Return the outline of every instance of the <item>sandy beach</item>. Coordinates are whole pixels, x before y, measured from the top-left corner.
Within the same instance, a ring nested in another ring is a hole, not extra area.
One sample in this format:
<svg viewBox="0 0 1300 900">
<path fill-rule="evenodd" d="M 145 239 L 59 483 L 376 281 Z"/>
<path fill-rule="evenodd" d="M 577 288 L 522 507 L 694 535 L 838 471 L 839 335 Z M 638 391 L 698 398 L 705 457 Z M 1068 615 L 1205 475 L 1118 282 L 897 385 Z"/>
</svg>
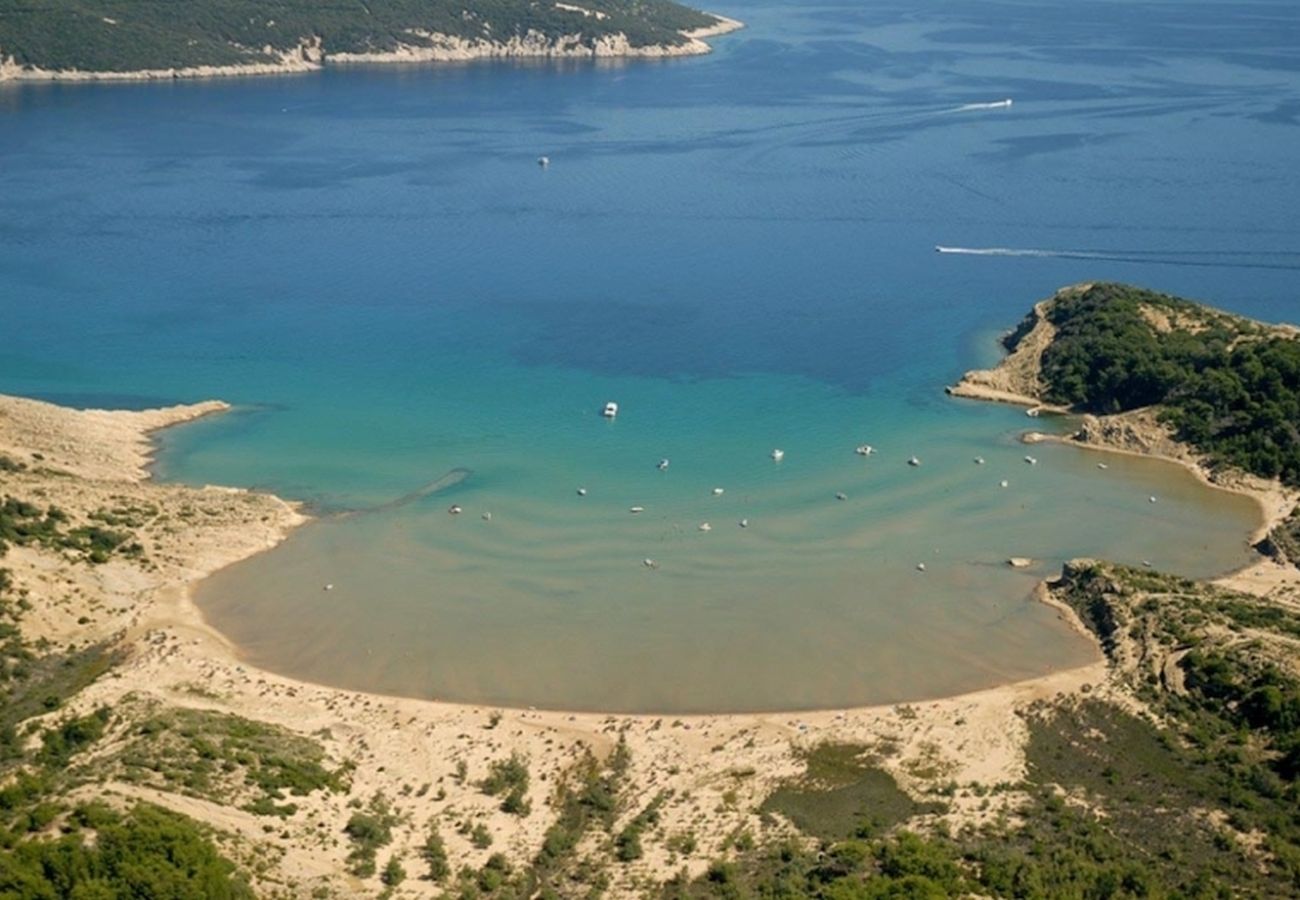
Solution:
<svg viewBox="0 0 1300 900">
<path fill-rule="evenodd" d="M 625 820 L 666 791 L 660 825 L 643 858 L 615 869 L 614 895 L 632 895 L 645 879 L 664 879 L 683 867 L 698 874 L 739 830 L 764 836 L 790 827 L 758 816 L 755 808 L 778 783 L 802 771 L 799 750 L 827 741 L 891 748 L 881 763 L 914 797 L 931 797 L 945 785 L 1013 784 L 1023 776 L 1025 727 L 1018 711 L 1037 701 L 1106 687 L 1104 662 L 950 699 L 898 706 L 783 714 L 660 717 L 507 710 L 363 694 L 299 682 L 253 668 L 240 660 L 234 647 L 205 623 L 189 596 L 194 585 L 212 571 L 273 546 L 308 519 L 295 506 L 270 495 L 234 489 L 154 484 L 146 476 L 152 431 L 228 408 L 216 402 L 145 412 L 76 411 L 13 397 L 0 397 L 0 453 L 28 466 L 5 477 L 5 492 L 57 505 L 76 519 L 108 506 L 149 511 L 139 531 L 147 562 L 114 559 L 97 567 L 28 546 L 11 548 L 4 562 L 35 602 L 21 625 L 26 637 L 60 647 L 82 647 L 104 640 L 117 641 L 127 654 L 124 662 L 73 699 L 72 711 L 110 705 L 121 723 L 94 753 L 103 759 L 103 783 L 81 787 L 80 792 L 120 800 L 147 799 L 214 825 L 234 859 L 276 859 L 260 876 L 264 886 L 365 891 L 346 871 L 347 841 L 341 834 L 353 800 L 383 793 L 401 816 L 391 849 L 413 861 L 431 820 L 439 821 L 454 864 L 481 865 L 491 852 L 504 852 L 518 864 L 532 859 L 556 813 L 549 804 L 556 786 L 587 751 L 604 758 L 622 736 L 631 752 Z M 118 779 L 112 761 L 117 742 L 127 739 L 131 721 L 161 707 L 221 711 L 272 724 L 321 741 L 328 759 L 355 765 L 347 794 L 313 793 L 269 836 L 260 817 L 226 804 Z M 532 774 L 529 817 L 509 816 L 475 786 L 490 764 L 516 753 L 526 757 Z M 951 799 L 950 821 L 980 821 L 1015 803 L 1014 791 L 980 804 L 974 792 L 960 789 Z M 494 837 L 491 849 L 474 846 L 458 824 L 482 823 Z M 402 896 L 436 895 L 438 886 L 411 878 L 402 887 Z M 667 849 L 671 837 L 690 833 L 693 850 Z"/>
</svg>

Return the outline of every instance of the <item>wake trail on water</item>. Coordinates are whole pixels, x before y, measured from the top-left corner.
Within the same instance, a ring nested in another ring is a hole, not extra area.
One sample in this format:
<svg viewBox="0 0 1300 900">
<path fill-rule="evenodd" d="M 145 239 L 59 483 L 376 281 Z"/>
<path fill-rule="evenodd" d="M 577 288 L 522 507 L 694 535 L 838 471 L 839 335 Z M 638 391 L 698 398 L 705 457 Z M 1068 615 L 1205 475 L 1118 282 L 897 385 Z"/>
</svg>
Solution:
<svg viewBox="0 0 1300 900">
<path fill-rule="evenodd" d="M 1300 271 L 1300 253 L 1289 251 L 1229 251 L 1201 250 L 1189 251 L 1049 249 L 994 247 L 960 247 L 936 245 L 935 249 L 939 254 L 991 257 L 1084 260 L 1168 265 L 1172 266 L 1259 269 Z M 1258 262 L 1240 261 L 1243 257 L 1276 258 L 1278 262 Z M 1296 262 L 1284 261 L 1288 257 L 1296 258 Z"/>
<path fill-rule="evenodd" d="M 984 110 L 1003 109 L 1012 107 L 1014 101 L 1010 98 L 997 101 L 968 103 L 952 109 L 945 110 L 945 112 L 955 113 Z"/>
</svg>

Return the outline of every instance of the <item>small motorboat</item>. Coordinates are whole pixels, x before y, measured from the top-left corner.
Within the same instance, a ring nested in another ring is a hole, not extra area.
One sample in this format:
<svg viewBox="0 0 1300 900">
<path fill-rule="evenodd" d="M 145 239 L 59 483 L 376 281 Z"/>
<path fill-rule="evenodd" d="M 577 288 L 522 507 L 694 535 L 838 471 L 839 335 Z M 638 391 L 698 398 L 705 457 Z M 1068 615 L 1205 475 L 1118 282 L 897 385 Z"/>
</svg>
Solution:
<svg viewBox="0 0 1300 900">
<path fill-rule="evenodd" d="M 847 500 L 847 494 L 842 492 L 838 492 L 834 495 L 836 499 L 842 501 Z"/>
<path fill-rule="evenodd" d="M 661 471 L 665 470 L 669 467 L 670 463 L 669 459 L 663 457 L 657 464 L 657 469 Z"/>
<path fill-rule="evenodd" d="M 545 168 L 549 166 L 550 162 L 549 157 L 545 156 L 541 156 L 537 159 L 537 163 L 540 167 Z"/>
<path fill-rule="evenodd" d="M 1027 455 L 1023 458 L 1025 463 L 1031 465 L 1036 465 L 1038 461 L 1035 457 Z"/>
<path fill-rule="evenodd" d="M 914 467 L 918 467 L 922 464 L 918 457 L 913 456 L 908 459 L 908 465 Z"/>
<path fill-rule="evenodd" d="M 704 532 L 708 532 L 712 530 L 711 524 L 707 522 L 703 522 L 698 526 L 698 530 Z"/>
<path fill-rule="evenodd" d="M 749 524 L 749 520 L 746 518 L 742 518 L 738 523 L 741 528 L 747 528 Z"/>
<path fill-rule="evenodd" d="M 855 453 L 862 456 L 870 456 L 876 452 L 874 446 L 867 444 L 863 444 L 855 448 Z"/>
<path fill-rule="evenodd" d="M 458 504 L 452 504 L 448 509 L 448 513 L 452 515 L 459 515 L 464 509 Z"/>
<path fill-rule="evenodd" d="M 587 496 L 587 489 L 584 487 L 579 487 L 576 492 L 578 496 Z"/>
<path fill-rule="evenodd" d="M 773 461 L 779 462 L 784 459 L 785 453 L 782 449 L 773 449 L 770 454 Z"/>
<path fill-rule="evenodd" d="M 724 489 L 720 487 L 716 487 L 712 489 L 712 495 L 716 496 L 720 496 L 724 493 Z"/>
<path fill-rule="evenodd" d="M 616 402 L 611 401 L 606 403 L 603 409 L 602 415 L 607 418 L 611 419 L 616 417 L 620 408 Z"/>
<path fill-rule="evenodd" d="M 629 512 L 634 514 L 638 514 L 644 511 L 644 506 L 633 506 L 629 508 Z"/>
</svg>

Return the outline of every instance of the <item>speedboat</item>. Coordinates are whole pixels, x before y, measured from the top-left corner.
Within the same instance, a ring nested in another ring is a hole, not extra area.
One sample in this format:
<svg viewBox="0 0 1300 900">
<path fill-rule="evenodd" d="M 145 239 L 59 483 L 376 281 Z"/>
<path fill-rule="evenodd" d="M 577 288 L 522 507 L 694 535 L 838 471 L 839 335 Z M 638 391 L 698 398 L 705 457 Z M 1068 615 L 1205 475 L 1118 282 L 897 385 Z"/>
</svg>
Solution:
<svg viewBox="0 0 1300 900">
<path fill-rule="evenodd" d="M 607 418 L 613 418 L 617 416 L 619 408 L 617 403 L 612 401 L 605 404 L 602 415 Z"/>
</svg>

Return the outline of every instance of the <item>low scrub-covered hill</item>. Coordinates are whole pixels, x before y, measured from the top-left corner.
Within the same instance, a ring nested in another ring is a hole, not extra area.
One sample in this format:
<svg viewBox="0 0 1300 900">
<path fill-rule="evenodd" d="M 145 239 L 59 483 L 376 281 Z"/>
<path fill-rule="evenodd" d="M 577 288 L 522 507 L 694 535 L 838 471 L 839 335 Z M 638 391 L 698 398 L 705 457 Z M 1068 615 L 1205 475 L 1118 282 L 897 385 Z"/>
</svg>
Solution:
<svg viewBox="0 0 1300 900">
<path fill-rule="evenodd" d="M 540 56 L 562 38 L 570 53 L 594 49 L 602 39 L 625 39 L 628 47 L 679 47 L 690 41 L 683 32 L 716 26 L 719 19 L 666 0 L 582 0 L 578 4 L 545 0 L 201 0 L 4 0 L 0 5 L 0 63 L 11 60 L 10 69 L 33 68 L 45 71 L 122 72 L 284 64 L 288 58 L 313 63 L 336 54 L 377 54 L 428 49 L 444 37 L 499 46 L 527 38 Z"/>
<path fill-rule="evenodd" d="M 1265 478 L 1276 478 L 1289 485 L 1300 485 L 1300 341 L 1294 328 L 1265 325 L 1179 298 L 1123 284 L 1099 283 L 1065 289 L 1037 307 L 1005 341 L 1012 354 L 1032 344 L 1036 366 L 1018 359 L 1019 369 L 1033 369 L 1032 385 L 1020 387 L 1048 402 L 1103 416 L 1153 406 L 1174 437 L 1196 449 L 1212 465 L 1228 465 Z"/>
</svg>

